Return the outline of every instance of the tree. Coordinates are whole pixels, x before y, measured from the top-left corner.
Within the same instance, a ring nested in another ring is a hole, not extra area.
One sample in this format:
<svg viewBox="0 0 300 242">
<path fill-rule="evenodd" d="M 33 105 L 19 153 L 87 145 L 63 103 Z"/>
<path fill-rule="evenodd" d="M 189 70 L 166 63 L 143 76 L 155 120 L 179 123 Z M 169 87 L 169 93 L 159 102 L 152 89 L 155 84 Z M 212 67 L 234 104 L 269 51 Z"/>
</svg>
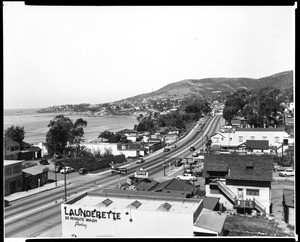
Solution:
<svg viewBox="0 0 300 242">
<path fill-rule="evenodd" d="M 23 146 L 23 142 L 25 135 L 24 126 L 20 127 L 21 126 L 15 126 L 13 125 L 9 127 L 5 130 L 5 137 L 8 138 L 9 138 L 19 143 L 20 145 L 20 146 L 21 151 L 24 147 Z"/>
<path fill-rule="evenodd" d="M 50 128 L 46 135 L 46 139 L 47 147 L 49 155 L 53 155 L 56 151 L 62 154 L 66 148 L 68 144 L 76 144 L 77 148 L 84 134 L 83 128 L 87 126 L 87 122 L 82 119 L 77 119 L 74 125 L 71 119 L 62 115 L 58 115 L 52 120 L 50 120 L 48 127 Z"/>
</svg>

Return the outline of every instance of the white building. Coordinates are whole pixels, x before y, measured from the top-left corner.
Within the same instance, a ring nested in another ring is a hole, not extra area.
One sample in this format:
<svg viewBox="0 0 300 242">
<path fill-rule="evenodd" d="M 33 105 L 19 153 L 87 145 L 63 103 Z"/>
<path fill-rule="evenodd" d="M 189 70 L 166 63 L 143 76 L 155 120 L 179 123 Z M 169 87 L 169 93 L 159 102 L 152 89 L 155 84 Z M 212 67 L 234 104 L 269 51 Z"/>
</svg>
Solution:
<svg viewBox="0 0 300 242">
<path fill-rule="evenodd" d="M 282 145 L 284 139 L 288 139 L 289 136 L 288 133 L 279 128 L 236 128 L 235 132 L 218 133 L 212 136 L 211 138 L 212 142 L 212 145 L 219 145 L 224 148 L 237 147 L 242 144 L 246 142 L 246 140 L 268 140 L 270 146 L 277 147 L 281 145 Z"/>
<path fill-rule="evenodd" d="M 206 228 L 201 228 L 197 220 L 203 208 L 203 199 L 190 199 L 176 198 L 169 195 L 153 192 L 143 192 L 105 189 L 102 193 L 86 193 L 61 205 L 62 227 L 62 237 L 69 237 L 132 237 L 194 237 L 195 225 L 197 228 L 197 232 L 205 231 L 205 233 L 218 234 L 214 225 L 205 224 Z M 222 215 L 223 223 L 224 226 L 225 215 Z"/>
</svg>

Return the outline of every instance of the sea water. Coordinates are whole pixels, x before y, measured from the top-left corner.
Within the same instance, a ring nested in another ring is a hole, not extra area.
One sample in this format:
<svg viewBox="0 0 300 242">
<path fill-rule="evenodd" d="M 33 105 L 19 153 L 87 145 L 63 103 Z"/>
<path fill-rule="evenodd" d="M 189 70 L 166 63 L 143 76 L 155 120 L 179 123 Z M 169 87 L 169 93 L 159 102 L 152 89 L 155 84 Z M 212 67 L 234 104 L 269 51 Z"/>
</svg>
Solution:
<svg viewBox="0 0 300 242">
<path fill-rule="evenodd" d="M 106 130 L 114 132 L 119 131 L 125 129 L 133 129 L 134 125 L 138 123 L 136 117 L 132 116 L 118 116 L 114 115 L 108 116 L 88 116 L 84 114 L 80 115 L 72 115 L 69 113 L 37 113 L 37 109 L 5 109 L 3 115 L 4 113 L 4 130 L 9 127 L 13 125 L 18 126 L 24 126 L 25 135 L 24 142 L 36 145 L 40 142 L 46 142 L 46 134 L 50 128 L 47 126 L 54 117 L 59 114 L 63 114 L 65 117 L 69 117 L 74 123 L 78 118 L 82 118 L 82 119 L 87 121 L 87 125 L 84 129 L 84 140 L 88 142 L 97 138 L 100 133 Z"/>
</svg>

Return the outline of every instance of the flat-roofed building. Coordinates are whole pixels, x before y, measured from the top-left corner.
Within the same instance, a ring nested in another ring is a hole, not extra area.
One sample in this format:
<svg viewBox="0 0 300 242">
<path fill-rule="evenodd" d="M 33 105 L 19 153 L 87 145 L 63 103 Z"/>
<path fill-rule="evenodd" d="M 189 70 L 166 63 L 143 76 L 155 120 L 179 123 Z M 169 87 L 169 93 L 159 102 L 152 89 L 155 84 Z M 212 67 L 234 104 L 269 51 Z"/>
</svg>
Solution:
<svg viewBox="0 0 300 242">
<path fill-rule="evenodd" d="M 174 197 L 171 195 L 163 193 L 119 190 L 106 189 L 101 193 L 86 193 L 75 198 L 61 205 L 62 227 L 62 236 L 65 237 L 158 237 L 194 237 L 194 224 L 197 220 L 203 208 L 203 199 L 190 199 Z"/>
<path fill-rule="evenodd" d="M 23 184 L 22 173 L 22 160 L 4 160 L 4 176 L 5 180 L 4 184 L 5 196 L 7 196 L 13 193 L 17 192 L 22 191 Z"/>
</svg>

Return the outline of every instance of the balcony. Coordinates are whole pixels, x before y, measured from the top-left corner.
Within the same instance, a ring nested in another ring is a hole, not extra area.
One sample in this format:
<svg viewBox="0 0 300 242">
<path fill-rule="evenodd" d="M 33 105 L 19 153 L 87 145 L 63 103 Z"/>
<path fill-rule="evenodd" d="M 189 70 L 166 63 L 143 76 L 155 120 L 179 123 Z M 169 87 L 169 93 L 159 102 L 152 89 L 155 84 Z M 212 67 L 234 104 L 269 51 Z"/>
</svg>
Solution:
<svg viewBox="0 0 300 242">
<path fill-rule="evenodd" d="M 254 209 L 255 207 L 255 201 L 251 200 L 244 200 L 236 199 L 234 204 L 234 208 L 249 208 Z"/>
</svg>

